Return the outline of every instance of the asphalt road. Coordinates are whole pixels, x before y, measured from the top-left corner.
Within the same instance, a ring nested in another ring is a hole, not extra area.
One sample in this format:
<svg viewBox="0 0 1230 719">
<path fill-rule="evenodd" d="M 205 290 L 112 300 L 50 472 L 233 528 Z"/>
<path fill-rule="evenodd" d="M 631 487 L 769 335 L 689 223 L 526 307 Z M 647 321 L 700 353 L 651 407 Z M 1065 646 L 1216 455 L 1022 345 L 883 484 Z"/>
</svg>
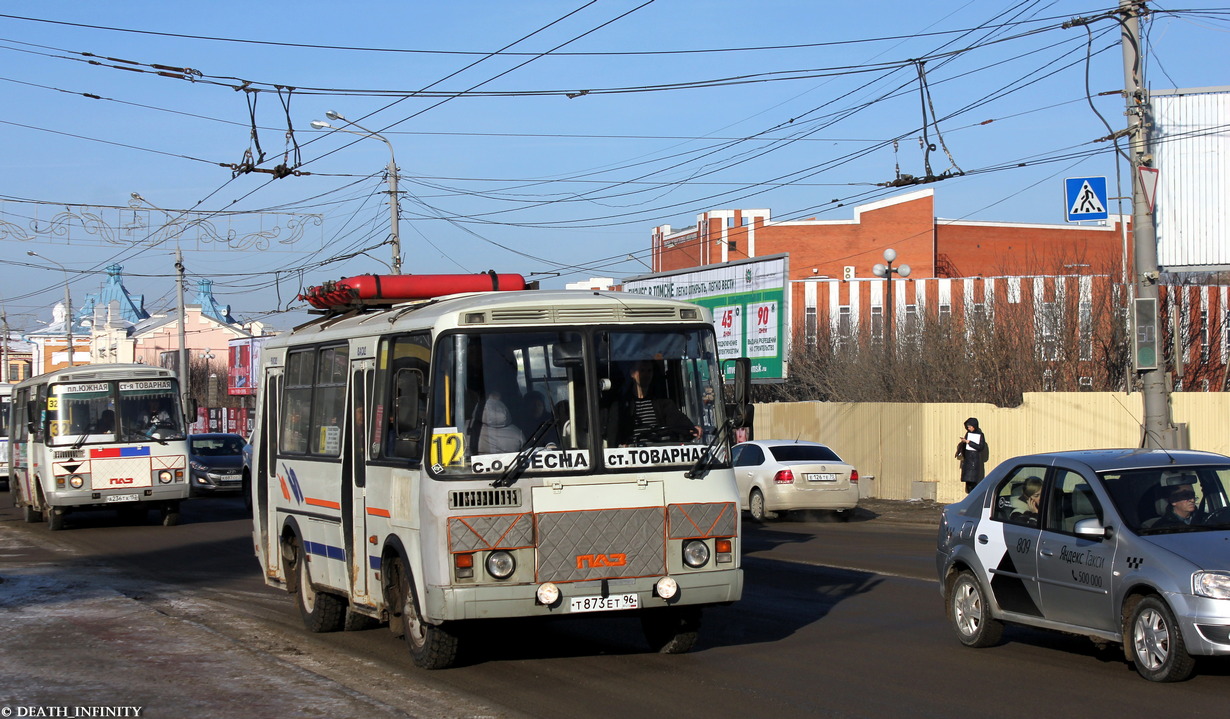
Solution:
<svg viewBox="0 0 1230 719">
<path fill-rule="evenodd" d="M 1117 711 L 1223 717 L 1230 686 L 1230 662 L 1203 661 L 1195 678 L 1180 685 L 1156 685 L 1139 678 L 1117 648 L 1098 649 L 1086 639 L 1010 627 L 1003 645 L 978 651 L 959 646 L 945 620 L 933 568 L 934 527 L 883 520 L 865 512 L 848 524 L 818 514 L 813 520 L 744 524 L 745 599 L 731 606 L 707 610 L 697 650 L 672 657 L 646 652 L 636 618 L 611 614 L 555 621 L 523 620 L 475 624 L 462 667 L 434 673 L 414 670 L 401 643 L 382 628 L 325 635 L 305 633 L 288 596 L 263 585 L 251 548 L 250 527 L 237 499 L 196 499 L 185 506 L 179 527 L 119 526 L 109 513 L 74 516 L 67 530 L 52 534 L 42 525 L 24 525 L 14 509 L 0 510 L 0 529 L 72 557 L 77 566 L 113 567 L 116 576 L 150 583 L 145 592 L 164 595 L 159 612 L 247 642 L 253 652 L 265 652 L 337 682 L 357 696 L 374 698 L 393 715 L 443 715 L 429 705 L 405 708 L 397 698 L 429 694 L 437 705 L 457 704 L 456 716 L 631 717 L 799 716 L 916 717 L 1090 715 Z M 195 682 L 222 681 L 198 675 Z"/>
</svg>

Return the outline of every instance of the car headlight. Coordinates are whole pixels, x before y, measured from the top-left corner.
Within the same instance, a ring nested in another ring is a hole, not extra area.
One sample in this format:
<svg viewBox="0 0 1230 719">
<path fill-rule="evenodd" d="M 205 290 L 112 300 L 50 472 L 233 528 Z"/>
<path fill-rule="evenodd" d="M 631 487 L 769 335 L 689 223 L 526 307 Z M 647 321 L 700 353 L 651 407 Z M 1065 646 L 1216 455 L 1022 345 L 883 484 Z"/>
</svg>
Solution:
<svg viewBox="0 0 1230 719">
<path fill-rule="evenodd" d="M 1192 581 L 1194 594 L 1215 599 L 1230 599 L 1230 572 L 1218 571 L 1200 571 L 1193 574 Z"/>
<path fill-rule="evenodd" d="M 84 479 L 79 475 L 73 475 L 69 476 L 69 483 L 71 487 L 76 488 L 81 488 L 84 483 Z"/>
<path fill-rule="evenodd" d="M 516 564 L 515 560 L 511 553 L 501 550 L 490 552 L 484 563 L 488 574 L 497 579 L 505 579 L 511 575 L 515 570 Z"/>
<path fill-rule="evenodd" d="M 173 475 L 171 471 L 167 470 L 161 470 L 158 474 L 158 481 L 164 484 L 171 483 L 173 479 Z"/>
<path fill-rule="evenodd" d="M 202 472 L 206 472 L 209 468 L 205 465 L 197 461 L 194 460 L 189 463 L 191 468 L 197 471 Z"/>
<path fill-rule="evenodd" d="M 683 549 L 683 560 L 689 566 L 695 568 L 703 567 L 709 561 L 710 555 L 710 551 L 706 543 L 703 540 L 695 539 L 684 542 Z"/>
</svg>

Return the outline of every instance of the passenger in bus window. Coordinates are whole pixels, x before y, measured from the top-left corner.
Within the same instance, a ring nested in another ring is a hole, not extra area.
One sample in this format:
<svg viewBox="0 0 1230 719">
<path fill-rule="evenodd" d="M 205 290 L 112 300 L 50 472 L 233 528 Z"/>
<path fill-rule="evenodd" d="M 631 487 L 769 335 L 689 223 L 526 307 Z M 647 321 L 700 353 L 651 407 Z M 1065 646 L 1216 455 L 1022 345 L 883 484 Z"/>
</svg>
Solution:
<svg viewBox="0 0 1230 719">
<path fill-rule="evenodd" d="M 525 437 L 520 428 L 513 424 L 511 414 L 498 393 L 492 393 L 483 404 L 480 427 L 477 442 L 477 454 L 489 454 L 519 452 L 525 442 Z"/>
</svg>

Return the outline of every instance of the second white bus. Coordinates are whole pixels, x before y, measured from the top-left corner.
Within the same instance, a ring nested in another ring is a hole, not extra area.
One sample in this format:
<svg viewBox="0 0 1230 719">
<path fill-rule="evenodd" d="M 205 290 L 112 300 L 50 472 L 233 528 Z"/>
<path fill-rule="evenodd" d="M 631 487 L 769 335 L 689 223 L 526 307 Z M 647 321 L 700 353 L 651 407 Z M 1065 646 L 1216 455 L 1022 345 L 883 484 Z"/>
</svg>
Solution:
<svg viewBox="0 0 1230 719">
<path fill-rule="evenodd" d="M 164 526 L 178 524 L 180 504 L 190 493 L 186 474 L 188 449 L 177 379 L 171 370 L 136 364 L 100 364 L 70 367 L 25 380 L 14 387 L 10 417 L 10 482 L 17 507 L 23 508 L 26 522 L 46 521 L 51 530 L 62 530 L 69 513 L 90 509 L 114 509 L 132 522 L 147 516 L 149 509 L 158 509 Z"/>
</svg>

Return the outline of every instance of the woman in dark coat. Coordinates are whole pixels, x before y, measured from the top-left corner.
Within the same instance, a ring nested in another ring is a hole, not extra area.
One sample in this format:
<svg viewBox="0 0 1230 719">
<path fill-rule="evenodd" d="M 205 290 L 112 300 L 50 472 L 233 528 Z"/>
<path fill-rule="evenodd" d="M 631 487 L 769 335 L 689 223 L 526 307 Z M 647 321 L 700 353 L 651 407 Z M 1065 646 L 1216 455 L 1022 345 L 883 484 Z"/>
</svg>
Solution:
<svg viewBox="0 0 1230 719">
<path fill-rule="evenodd" d="M 985 434 L 979 427 L 977 418 L 970 417 L 965 422 L 965 432 L 958 444 L 955 456 L 960 460 L 961 468 L 961 479 L 968 493 L 983 479 L 985 472 L 985 463 L 989 457 L 989 448 Z"/>
</svg>

